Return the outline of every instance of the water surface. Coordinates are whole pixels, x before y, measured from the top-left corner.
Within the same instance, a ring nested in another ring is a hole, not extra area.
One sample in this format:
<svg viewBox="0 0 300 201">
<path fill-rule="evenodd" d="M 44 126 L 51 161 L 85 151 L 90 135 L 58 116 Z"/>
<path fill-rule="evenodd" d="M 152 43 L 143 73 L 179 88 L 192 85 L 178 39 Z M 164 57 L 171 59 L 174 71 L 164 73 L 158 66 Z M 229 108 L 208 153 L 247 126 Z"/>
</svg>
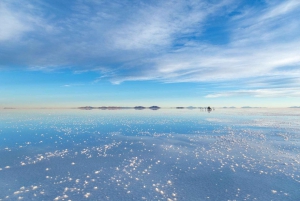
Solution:
<svg viewBox="0 0 300 201">
<path fill-rule="evenodd" d="M 0 200 L 170 200 L 300 200 L 300 117 L 300 110 L 294 109 L 218 109 L 209 113 L 198 109 L 190 110 L 161 110 L 156 111 L 146 110 L 116 110 L 112 111 L 96 110 L 0 110 Z"/>
</svg>

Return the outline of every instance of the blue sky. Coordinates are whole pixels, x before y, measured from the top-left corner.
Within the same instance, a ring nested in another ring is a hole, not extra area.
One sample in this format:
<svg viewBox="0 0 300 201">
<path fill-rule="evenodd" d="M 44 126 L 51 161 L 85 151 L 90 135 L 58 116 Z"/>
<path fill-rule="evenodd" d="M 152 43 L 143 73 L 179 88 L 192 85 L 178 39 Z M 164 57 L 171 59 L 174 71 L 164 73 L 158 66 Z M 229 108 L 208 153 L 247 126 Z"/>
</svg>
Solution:
<svg viewBox="0 0 300 201">
<path fill-rule="evenodd" d="M 37 0 L 1 0 L 0 5 L 0 107 L 41 107 L 82 106 L 86 105 L 99 106 L 117 105 L 121 106 L 150 105 L 171 106 L 243 106 L 284 107 L 300 104 L 300 0 L 254 0 L 250 1 L 230 0 L 195 0 L 176 1 L 134 0 L 130 1 L 122 0 L 79 0 L 69 1 L 53 0 L 49 1 Z"/>
</svg>

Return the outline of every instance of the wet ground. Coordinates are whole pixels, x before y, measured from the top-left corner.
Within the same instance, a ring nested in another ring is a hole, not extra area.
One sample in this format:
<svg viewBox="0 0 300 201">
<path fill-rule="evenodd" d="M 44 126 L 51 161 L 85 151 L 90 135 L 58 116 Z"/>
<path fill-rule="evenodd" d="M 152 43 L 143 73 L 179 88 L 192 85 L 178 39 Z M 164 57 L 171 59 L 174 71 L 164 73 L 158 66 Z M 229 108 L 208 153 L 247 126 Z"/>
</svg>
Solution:
<svg viewBox="0 0 300 201">
<path fill-rule="evenodd" d="M 200 109 L 188 110 L 161 110 L 156 111 L 146 110 L 139 111 L 131 110 L 104 111 L 100 110 L 1 110 L 0 125 L 0 200 L 165 200 L 300 200 L 300 109 L 218 109 L 209 113 Z"/>
</svg>

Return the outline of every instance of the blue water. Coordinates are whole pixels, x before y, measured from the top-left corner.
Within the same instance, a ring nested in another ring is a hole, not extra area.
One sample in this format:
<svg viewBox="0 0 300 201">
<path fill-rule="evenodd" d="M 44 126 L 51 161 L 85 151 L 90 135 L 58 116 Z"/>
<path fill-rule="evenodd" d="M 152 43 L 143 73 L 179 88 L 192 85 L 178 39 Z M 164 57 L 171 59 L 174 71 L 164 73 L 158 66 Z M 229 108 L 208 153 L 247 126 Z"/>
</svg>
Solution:
<svg viewBox="0 0 300 201">
<path fill-rule="evenodd" d="M 300 110 L 288 109 L 218 109 L 209 113 L 198 109 L 190 110 L 171 110 L 163 109 L 155 111 L 147 110 L 115 110 L 111 111 L 95 110 L 0 110 L 0 200 L 160 200 L 300 200 Z"/>
</svg>

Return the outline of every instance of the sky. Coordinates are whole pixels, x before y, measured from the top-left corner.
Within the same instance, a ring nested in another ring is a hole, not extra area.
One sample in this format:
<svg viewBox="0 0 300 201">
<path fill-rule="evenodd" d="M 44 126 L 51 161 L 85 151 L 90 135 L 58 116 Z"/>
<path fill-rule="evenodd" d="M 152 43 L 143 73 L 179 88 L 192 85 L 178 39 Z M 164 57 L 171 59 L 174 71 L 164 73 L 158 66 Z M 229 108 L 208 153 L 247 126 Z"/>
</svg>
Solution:
<svg viewBox="0 0 300 201">
<path fill-rule="evenodd" d="M 170 0 L 166 1 L 154 0 L 24 0 L 0 0 L 0 108 L 7 107 L 66 107 L 89 106 L 133 106 L 140 105 L 147 106 L 156 105 L 165 107 L 182 106 L 206 106 L 221 107 L 225 106 L 278 107 L 300 106 L 300 0 Z"/>
</svg>

